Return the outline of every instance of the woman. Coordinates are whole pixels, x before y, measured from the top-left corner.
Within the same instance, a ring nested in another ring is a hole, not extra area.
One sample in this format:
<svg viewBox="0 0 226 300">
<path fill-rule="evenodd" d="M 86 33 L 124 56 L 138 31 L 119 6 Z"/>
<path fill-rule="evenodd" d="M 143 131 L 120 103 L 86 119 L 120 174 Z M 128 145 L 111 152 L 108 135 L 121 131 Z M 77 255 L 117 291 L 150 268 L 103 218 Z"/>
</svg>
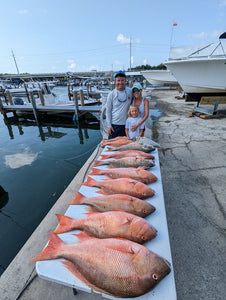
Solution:
<svg viewBox="0 0 226 300">
<path fill-rule="evenodd" d="M 135 82 L 133 85 L 132 89 L 133 95 L 132 104 L 137 105 L 139 108 L 141 120 L 136 124 L 131 127 L 131 130 L 134 131 L 142 124 L 144 123 L 144 125 L 146 120 L 149 116 L 149 102 L 147 98 L 142 97 L 142 87 L 140 83 L 139 82 Z M 144 135 L 144 131 L 143 130 L 143 134 L 142 137 Z"/>
</svg>

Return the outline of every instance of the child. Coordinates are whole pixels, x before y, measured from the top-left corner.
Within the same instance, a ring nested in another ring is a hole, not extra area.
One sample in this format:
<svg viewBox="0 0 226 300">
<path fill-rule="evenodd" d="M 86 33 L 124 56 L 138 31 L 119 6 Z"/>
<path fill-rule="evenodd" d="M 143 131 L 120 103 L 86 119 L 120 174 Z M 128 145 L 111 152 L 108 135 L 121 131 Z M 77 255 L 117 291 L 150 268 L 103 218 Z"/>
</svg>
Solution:
<svg viewBox="0 0 226 300">
<path fill-rule="evenodd" d="M 139 115 L 139 107 L 136 105 L 132 104 L 130 106 L 128 114 L 129 116 L 126 121 L 125 131 L 127 138 L 128 136 L 131 140 L 134 137 L 141 136 L 143 135 L 144 129 L 144 123 L 143 123 L 134 131 L 131 130 L 131 127 L 136 124 L 138 124 L 141 120 L 142 119 Z"/>
</svg>

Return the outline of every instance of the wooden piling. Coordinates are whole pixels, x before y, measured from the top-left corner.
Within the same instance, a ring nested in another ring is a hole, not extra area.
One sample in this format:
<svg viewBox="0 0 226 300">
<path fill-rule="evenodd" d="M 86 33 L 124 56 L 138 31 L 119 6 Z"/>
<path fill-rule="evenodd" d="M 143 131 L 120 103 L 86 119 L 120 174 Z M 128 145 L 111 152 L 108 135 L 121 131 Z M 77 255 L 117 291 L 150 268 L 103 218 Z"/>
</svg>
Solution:
<svg viewBox="0 0 226 300">
<path fill-rule="evenodd" d="M 45 101 L 41 90 L 38 90 L 38 95 L 41 102 L 41 105 L 44 106 L 45 106 Z"/>
<path fill-rule="evenodd" d="M 11 94 L 9 90 L 6 90 L 6 95 L 8 100 L 11 105 L 14 105 Z"/>
<path fill-rule="evenodd" d="M 36 107 L 36 103 L 34 98 L 33 91 L 31 90 L 27 93 L 29 93 L 29 97 L 31 101 L 32 106 L 35 119 L 37 124 L 39 124 L 38 121 L 38 119 Z"/>
<path fill-rule="evenodd" d="M 81 106 L 84 106 L 84 99 L 83 90 L 81 89 L 79 90 L 80 102 Z"/>
<path fill-rule="evenodd" d="M 75 90 L 73 90 L 73 98 L 75 105 L 75 116 L 77 124 L 79 121 L 78 110 L 79 112 L 78 107 L 78 102 L 77 91 Z"/>
</svg>

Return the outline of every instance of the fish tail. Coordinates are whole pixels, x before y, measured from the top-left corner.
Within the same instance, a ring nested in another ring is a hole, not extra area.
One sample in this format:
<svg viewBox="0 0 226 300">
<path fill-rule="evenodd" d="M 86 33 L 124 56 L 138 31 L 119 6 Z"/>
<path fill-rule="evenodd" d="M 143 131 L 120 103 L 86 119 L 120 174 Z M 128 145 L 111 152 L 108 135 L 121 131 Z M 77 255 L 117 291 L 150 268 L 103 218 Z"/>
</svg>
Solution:
<svg viewBox="0 0 226 300">
<path fill-rule="evenodd" d="M 89 239 L 96 238 L 89 235 L 82 231 L 77 234 L 72 234 L 77 237 L 80 243 L 81 242 Z"/>
<path fill-rule="evenodd" d="M 36 256 L 31 259 L 31 261 L 39 261 L 55 259 L 60 257 L 61 252 L 60 250 L 63 245 L 65 245 L 65 243 L 53 232 L 49 232 L 49 234 L 50 236 L 48 245 Z"/>
<path fill-rule="evenodd" d="M 82 200 L 86 197 L 83 195 L 79 192 L 78 193 L 77 191 L 76 196 L 69 204 L 70 205 L 77 205 L 82 203 Z"/>
<path fill-rule="evenodd" d="M 98 169 L 94 168 L 90 169 L 93 171 L 89 174 L 92 175 L 102 175 L 103 171 L 102 173 L 103 170 Z"/>
<path fill-rule="evenodd" d="M 100 166 L 105 164 L 105 162 L 96 160 L 94 160 L 94 164 L 92 165 L 96 166 Z"/>
<path fill-rule="evenodd" d="M 107 159 L 111 157 L 110 153 L 109 155 L 106 155 L 102 154 L 101 157 L 101 159 Z"/>
<path fill-rule="evenodd" d="M 58 214 L 55 215 L 58 217 L 59 223 L 58 227 L 55 229 L 54 233 L 58 233 L 57 234 L 70 231 L 75 228 L 73 223 L 74 219 L 64 215 Z"/>
<path fill-rule="evenodd" d="M 88 176 L 88 178 L 86 182 L 82 183 L 82 185 L 88 186 L 92 186 L 90 187 L 95 186 L 96 182 L 95 180 Z"/>
<path fill-rule="evenodd" d="M 105 151 L 115 151 L 115 148 L 117 147 L 108 146 L 108 149 Z"/>
</svg>

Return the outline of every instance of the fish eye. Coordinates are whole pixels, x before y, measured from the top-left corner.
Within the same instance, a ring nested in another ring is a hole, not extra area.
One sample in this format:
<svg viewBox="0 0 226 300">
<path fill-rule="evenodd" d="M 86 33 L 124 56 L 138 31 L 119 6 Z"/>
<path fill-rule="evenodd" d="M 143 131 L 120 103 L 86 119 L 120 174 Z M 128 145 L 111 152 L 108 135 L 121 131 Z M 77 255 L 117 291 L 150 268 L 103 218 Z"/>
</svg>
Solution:
<svg viewBox="0 0 226 300">
<path fill-rule="evenodd" d="M 145 236 L 141 236 L 141 240 L 145 241 L 146 240 Z"/>
<path fill-rule="evenodd" d="M 146 211 L 148 210 L 144 209 L 141 211 L 146 214 L 148 212 Z"/>
<path fill-rule="evenodd" d="M 158 280 L 158 276 L 154 273 L 152 276 L 153 279 L 157 281 Z"/>
</svg>

